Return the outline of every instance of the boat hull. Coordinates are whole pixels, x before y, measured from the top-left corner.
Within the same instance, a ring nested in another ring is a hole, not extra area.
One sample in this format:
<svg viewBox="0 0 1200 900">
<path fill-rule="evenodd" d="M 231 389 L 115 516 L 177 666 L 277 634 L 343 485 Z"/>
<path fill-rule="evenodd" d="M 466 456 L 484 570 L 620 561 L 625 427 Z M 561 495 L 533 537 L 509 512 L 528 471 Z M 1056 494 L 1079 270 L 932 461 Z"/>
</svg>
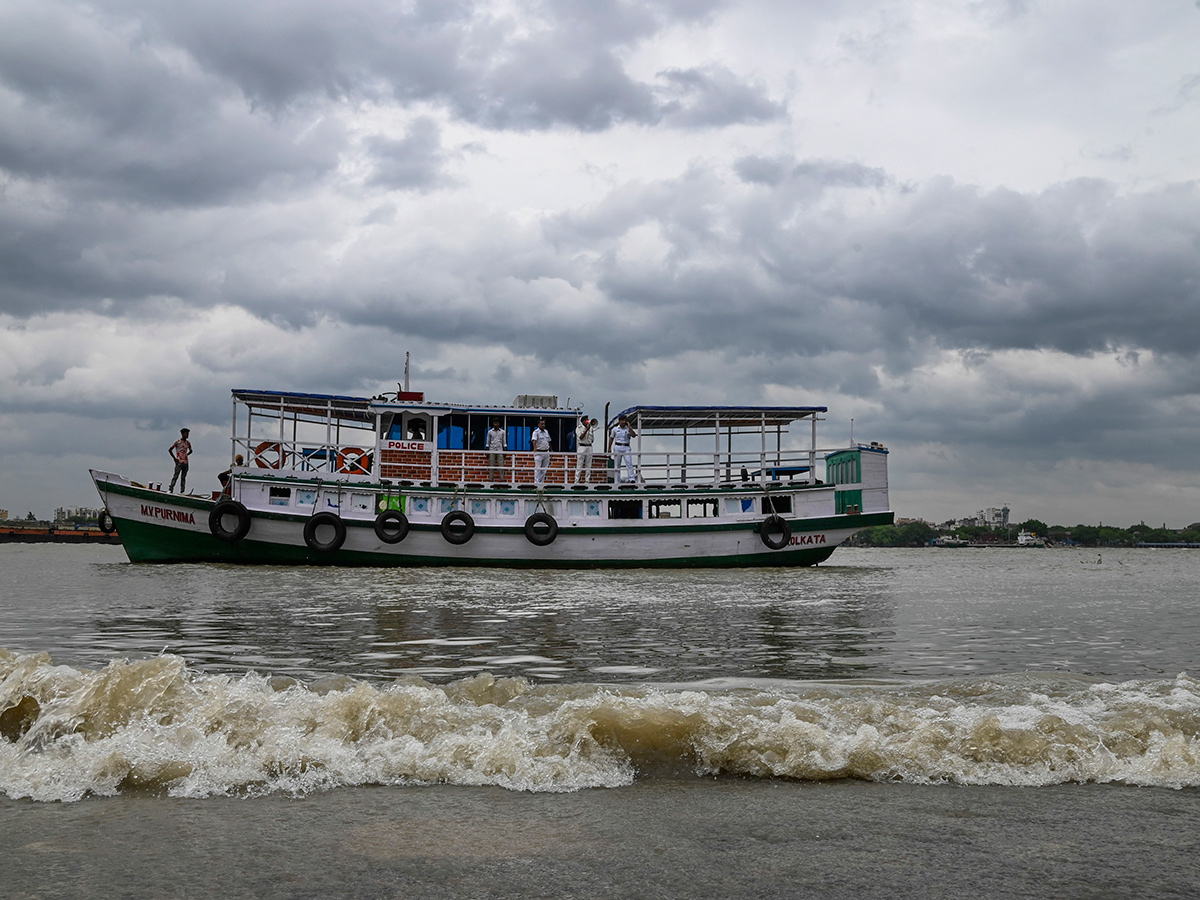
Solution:
<svg viewBox="0 0 1200 900">
<path fill-rule="evenodd" d="M 411 522 L 407 536 L 399 543 L 386 543 L 376 535 L 373 517 L 345 517 L 346 536 L 341 548 L 327 552 L 311 548 L 303 536 L 308 515 L 252 509 L 249 532 L 234 544 L 218 538 L 210 531 L 209 517 L 216 501 L 205 498 L 173 495 L 131 484 L 113 476 L 92 472 L 98 488 L 132 562 L 208 562 L 246 564 L 360 566 L 476 566 L 522 568 L 603 568 L 636 567 L 687 568 L 812 566 L 829 558 L 835 548 L 859 529 L 892 522 L 891 512 L 789 519 L 790 539 L 780 550 L 767 547 L 759 533 L 760 521 L 724 522 L 715 524 L 625 523 L 588 527 L 563 521 L 554 542 L 542 547 L 529 542 L 522 526 L 478 525 L 470 540 L 460 545 L 445 540 L 439 521 Z"/>
</svg>

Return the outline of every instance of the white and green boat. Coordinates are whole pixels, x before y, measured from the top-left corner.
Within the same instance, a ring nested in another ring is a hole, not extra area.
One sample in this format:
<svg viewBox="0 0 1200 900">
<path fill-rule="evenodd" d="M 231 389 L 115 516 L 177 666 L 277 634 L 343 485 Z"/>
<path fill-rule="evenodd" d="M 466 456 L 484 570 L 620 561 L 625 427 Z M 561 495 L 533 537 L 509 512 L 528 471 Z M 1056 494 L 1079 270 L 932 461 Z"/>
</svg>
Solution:
<svg viewBox="0 0 1200 900">
<path fill-rule="evenodd" d="M 582 411 L 558 407 L 557 397 L 521 396 L 510 406 L 477 406 L 427 402 L 422 393 L 403 390 L 371 398 L 235 389 L 230 459 L 243 458 L 220 493 L 178 495 L 107 472 L 91 471 L 104 505 L 101 527 L 117 530 L 131 561 L 372 566 L 492 566 L 537 568 L 803 566 L 820 563 L 857 530 L 894 521 L 888 497 L 887 450 L 877 443 L 822 450 L 817 446 L 817 426 L 826 407 L 637 406 L 623 411 L 634 433 L 630 445 L 634 475 L 627 483 L 604 446 L 608 430 L 598 425 L 592 464 L 577 480 L 575 429 Z M 543 484 L 536 484 L 530 437 L 540 418 L 545 420 L 552 444 Z M 486 431 L 499 419 L 508 449 L 497 457 L 486 452 Z M 620 416 L 605 417 L 610 428 Z"/>
</svg>

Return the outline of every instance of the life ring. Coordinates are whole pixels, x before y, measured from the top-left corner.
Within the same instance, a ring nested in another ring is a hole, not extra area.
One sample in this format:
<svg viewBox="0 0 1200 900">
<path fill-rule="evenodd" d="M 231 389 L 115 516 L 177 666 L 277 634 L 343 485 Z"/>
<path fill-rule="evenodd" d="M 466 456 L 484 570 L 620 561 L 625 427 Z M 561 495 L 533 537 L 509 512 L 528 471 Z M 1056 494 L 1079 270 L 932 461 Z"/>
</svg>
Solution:
<svg viewBox="0 0 1200 900">
<path fill-rule="evenodd" d="M 230 499 L 222 499 L 215 504 L 209 515 L 209 527 L 212 534 L 220 540 L 232 544 L 240 542 L 247 534 L 251 526 L 251 517 L 246 507 L 238 501 Z M 236 520 L 236 526 L 231 529 L 226 527 L 225 520 L 231 516 Z"/>
<path fill-rule="evenodd" d="M 778 550 L 789 544 L 791 536 L 791 529 L 789 523 L 781 517 L 773 514 L 763 521 L 759 531 L 762 542 L 770 549 Z M 778 530 L 778 535 L 777 539 L 771 536 L 771 530 Z"/>
<path fill-rule="evenodd" d="M 347 534 L 346 526 L 342 518 L 333 512 L 323 511 L 312 515 L 305 524 L 303 534 L 305 542 L 310 549 L 323 553 L 336 551 L 344 544 Z M 320 541 L 316 535 L 317 529 L 325 525 L 332 526 L 334 530 L 334 535 L 329 541 Z"/>
<path fill-rule="evenodd" d="M 467 512 L 460 510 L 456 510 L 448 513 L 443 517 L 440 527 L 441 532 L 446 541 L 455 545 L 462 545 L 467 543 L 473 536 L 475 529 L 474 519 Z"/>
<path fill-rule="evenodd" d="M 98 528 L 105 534 L 112 534 L 116 528 L 115 521 L 108 509 L 103 509 L 98 516 Z"/>
<path fill-rule="evenodd" d="M 283 468 L 288 456 L 287 451 L 283 449 L 279 442 L 265 441 L 253 448 L 255 463 L 258 467 L 264 468 L 279 469 Z M 274 461 L 263 456 L 267 453 L 272 453 L 276 454 Z"/>
<path fill-rule="evenodd" d="M 371 454 L 359 448 L 344 448 L 338 451 L 336 459 L 336 467 L 338 472 L 348 474 L 371 475 L 372 459 Z"/>
<path fill-rule="evenodd" d="M 524 526 L 524 532 L 527 539 L 536 546 L 546 546 L 554 542 L 559 530 L 556 520 L 546 512 L 538 512 L 528 517 Z"/>
<path fill-rule="evenodd" d="M 379 540 L 389 544 L 394 544 L 403 541 L 409 532 L 409 523 L 406 516 L 397 510 L 390 509 L 382 512 L 377 516 L 374 522 L 374 531 Z"/>
</svg>

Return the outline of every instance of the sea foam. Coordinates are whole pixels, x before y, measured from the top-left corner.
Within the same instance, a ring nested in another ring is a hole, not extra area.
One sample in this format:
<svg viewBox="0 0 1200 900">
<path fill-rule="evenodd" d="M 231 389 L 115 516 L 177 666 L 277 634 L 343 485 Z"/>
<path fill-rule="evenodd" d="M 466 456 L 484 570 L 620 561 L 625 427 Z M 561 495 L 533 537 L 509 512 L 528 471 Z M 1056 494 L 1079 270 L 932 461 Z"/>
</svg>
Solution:
<svg viewBox="0 0 1200 900">
<path fill-rule="evenodd" d="M 412 677 L 385 684 L 334 676 L 307 683 L 252 673 L 238 676 L 198 673 L 177 656 L 114 662 L 94 672 L 54 664 L 48 655 L 0 652 L 0 791 L 9 797 L 60 801 L 146 790 L 184 797 L 307 792 L 367 784 L 493 785 L 514 790 L 561 791 L 629 785 L 637 777 L 729 775 L 813 780 L 854 779 L 932 783 L 1023 785 L 1099 782 L 1171 787 L 1200 786 L 1200 683 L 1190 677 L 1110 683 L 1058 673 L 878 683 L 773 682 L 678 685 L 533 684 L 521 679 L 480 675 L 442 685 Z"/>
</svg>

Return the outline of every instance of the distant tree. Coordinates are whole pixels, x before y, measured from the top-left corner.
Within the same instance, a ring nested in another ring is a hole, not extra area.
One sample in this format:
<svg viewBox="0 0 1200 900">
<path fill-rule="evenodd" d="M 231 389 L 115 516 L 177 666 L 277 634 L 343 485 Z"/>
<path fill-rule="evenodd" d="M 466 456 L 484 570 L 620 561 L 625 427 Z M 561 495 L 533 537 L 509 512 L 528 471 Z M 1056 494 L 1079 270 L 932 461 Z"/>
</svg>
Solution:
<svg viewBox="0 0 1200 900">
<path fill-rule="evenodd" d="M 1046 536 L 1050 529 L 1046 523 L 1036 519 L 1028 519 L 1017 526 L 1018 530 L 1027 531 L 1040 536 Z"/>
</svg>

